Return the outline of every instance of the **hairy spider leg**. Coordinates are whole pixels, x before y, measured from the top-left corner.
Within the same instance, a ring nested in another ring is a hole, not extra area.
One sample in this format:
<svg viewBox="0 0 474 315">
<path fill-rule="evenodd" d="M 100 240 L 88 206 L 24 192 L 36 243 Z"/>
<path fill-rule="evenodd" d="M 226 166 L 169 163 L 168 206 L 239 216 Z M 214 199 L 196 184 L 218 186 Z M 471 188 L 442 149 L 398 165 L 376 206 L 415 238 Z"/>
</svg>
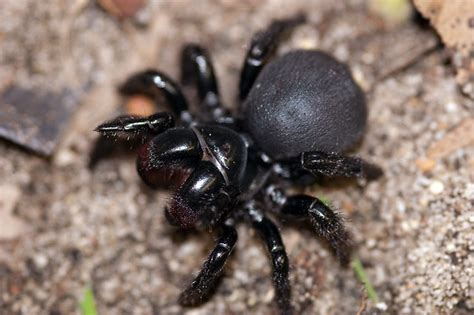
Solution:
<svg viewBox="0 0 474 315">
<path fill-rule="evenodd" d="M 332 177 L 340 176 L 347 177 L 365 178 L 372 180 L 384 175 L 382 169 L 376 165 L 368 162 L 358 157 L 352 157 L 333 152 L 312 151 L 310 152 L 303 152 L 300 157 L 300 164 L 302 168 L 311 172 L 321 174 L 325 176 Z"/>
<path fill-rule="evenodd" d="M 240 100 L 244 100 L 248 94 L 256 79 L 261 70 L 274 54 L 277 48 L 278 43 L 281 41 L 285 34 L 291 31 L 296 26 L 305 22 L 306 18 L 304 14 L 299 14 L 287 19 L 274 20 L 266 30 L 256 33 L 253 37 L 249 48 L 246 55 L 242 69 L 239 86 L 239 96 Z"/>
<path fill-rule="evenodd" d="M 349 235 L 344 226 L 343 219 L 338 213 L 334 211 L 317 198 L 302 194 L 287 196 L 285 192 L 280 188 L 270 184 L 264 191 L 266 203 L 278 214 L 284 218 L 289 219 L 309 219 L 309 220 L 317 234 L 327 241 L 339 259 L 342 265 L 347 265 L 349 261 L 351 252 L 351 241 Z"/>
<path fill-rule="evenodd" d="M 205 106 L 205 111 L 204 115 L 210 111 L 213 121 L 224 123 L 233 123 L 234 120 L 229 110 L 222 106 L 222 105 L 219 93 L 218 83 L 210 55 L 205 49 L 198 45 L 193 43 L 189 43 L 183 47 L 181 54 L 181 81 L 183 85 L 195 84 L 196 85 L 200 103 Z"/>
<path fill-rule="evenodd" d="M 358 157 L 353 157 L 334 152 L 312 151 L 301 153 L 299 156 L 290 160 L 279 163 L 280 168 L 276 168 L 277 173 L 283 177 L 290 178 L 297 178 L 306 172 L 310 172 L 316 177 L 320 175 L 331 177 L 364 178 L 369 180 L 373 180 L 383 175 L 382 169 L 376 165 L 368 162 Z"/>
<path fill-rule="evenodd" d="M 214 248 L 203 265 L 201 270 L 197 277 L 192 282 L 183 292 L 180 296 L 179 303 L 184 306 L 194 306 L 199 305 L 206 301 L 216 287 L 217 282 L 221 275 L 225 264 L 235 245 L 238 237 L 237 232 L 230 222 L 222 224 L 220 235 Z"/>
<path fill-rule="evenodd" d="M 276 225 L 264 215 L 260 205 L 253 201 L 251 201 L 246 204 L 245 208 L 247 218 L 258 233 L 265 243 L 271 258 L 273 267 L 273 277 L 272 275 L 276 293 L 276 299 L 282 314 L 292 314 L 291 299 L 291 286 L 289 280 L 289 264 L 288 259 L 280 233 Z"/>
</svg>

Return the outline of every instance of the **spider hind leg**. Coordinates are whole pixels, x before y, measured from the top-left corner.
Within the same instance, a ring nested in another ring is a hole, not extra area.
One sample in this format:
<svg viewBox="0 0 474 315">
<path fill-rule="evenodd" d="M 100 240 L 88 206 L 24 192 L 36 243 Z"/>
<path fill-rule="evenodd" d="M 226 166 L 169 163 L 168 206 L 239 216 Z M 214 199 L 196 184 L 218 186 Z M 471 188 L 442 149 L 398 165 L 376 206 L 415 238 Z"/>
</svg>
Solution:
<svg viewBox="0 0 474 315">
<path fill-rule="evenodd" d="M 244 100 L 252 87 L 258 75 L 268 61 L 275 52 L 279 43 L 284 35 L 298 25 L 303 23 L 307 20 L 304 14 L 298 14 L 287 19 L 275 20 L 270 24 L 266 30 L 256 33 L 253 37 L 244 62 L 242 69 L 239 86 L 239 96 L 240 100 Z"/>
<path fill-rule="evenodd" d="M 282 314 L 288 315 L 294 313 L 290 302 L 291 300 L 291 286 L 289 280 L 289 263 L 284 244 L 277 226 L 268 218 L 263 213 L 258 204 L 254 202 L 248 202 L 245 208 L 247 218 L 265 243 L 272 262 L 273 269 L 272 276 L 276 293 L 276 300 Z"/>
<path fill-rule="evenodd" d="M 341 215 L 332 209 L 317 198 L 302 194 L 289 196 L 280 188 L 270 185 L 265 190 L 266 196 L 266 200 L 270 207 L 284 218 L 297 220 L 304 219 L 308 219 L 315 231 L 319 236 L 326 240 L 339 259 L 342 265 L 347 265 L 350 259 L 352 243 L 349 234 L 344 225 L 344 221 Z"/>
</svg>

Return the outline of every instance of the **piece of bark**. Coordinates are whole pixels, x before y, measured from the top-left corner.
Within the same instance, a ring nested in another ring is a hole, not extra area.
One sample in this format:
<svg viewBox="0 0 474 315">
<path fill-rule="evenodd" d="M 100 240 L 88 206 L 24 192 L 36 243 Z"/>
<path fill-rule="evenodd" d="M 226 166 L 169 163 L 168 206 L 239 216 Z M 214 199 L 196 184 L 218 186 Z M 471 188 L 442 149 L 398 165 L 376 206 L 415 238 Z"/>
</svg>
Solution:
<svg viewBox="0 0 474 315">
<path fill-rule="evenodd" d="M 453 62 L 457 69 L 457 81 L 464 93 L 474 99 L 474 0 L 457 0 L 453 1 L 437 0 L 415 0 L 414 4 L 424 17 L 428 19 L 439 34 L 443 42 L 449 49 L 451 53 Z"/>
<path fill-rule="evenodd" d="M 367 80 L 367 89 L 369 89 L 377 82 L 387 77 L 405 69 L 412 65 L 424 55 L 436 48 L 438 41 L 435 34 L 430 31 L 418 29 L 410 25 L 404 25 L 391 30 L 377 33 L 355 40 L 350 50 L 355 52 L 353 59 L 358 61 L 364 76 Z"/>
<path fill-rule="evenodd" d="M 379 80 L 384 78 L 396 72 L 404 69 L 417 61 L 419 57 L 435 48 L 438 41 L 432 32 L 422 30 L 407 26 L 405 27 L 401 27 L 383 36 L 382 36 L 380 45 L 383 49 L 377 59 L 375 64 L 376 74 L 376 78 Z"/>
<path fill-rule="evenodd" d="M 70 90 L 64 89 L 60 92 L 45 91 L 37 89 L 26 89 L 16 86 L 11 86 L 4 94 L 0 96 L 0 136 L 43 156 L 49 156 L 53 153 L 62 133 L 68 122 L 71 115 L 78 104 L 78 95 Z"/>
</svg>

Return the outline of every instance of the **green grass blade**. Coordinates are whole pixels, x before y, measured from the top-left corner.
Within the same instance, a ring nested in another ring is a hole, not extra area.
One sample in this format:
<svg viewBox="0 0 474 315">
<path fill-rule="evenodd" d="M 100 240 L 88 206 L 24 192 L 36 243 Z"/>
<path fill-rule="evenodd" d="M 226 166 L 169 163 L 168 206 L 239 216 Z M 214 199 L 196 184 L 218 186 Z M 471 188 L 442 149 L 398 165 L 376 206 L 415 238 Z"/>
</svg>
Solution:
<svg viewBox="0 0 474 315">
<path fill-rule="evenodd" d="M 328 207 L 331 207 L 330 199 L 327 197 L 323 195 L 320 195 L 316 197 L 324 204 Z"/>
<path fill-rule="evenodd" d="M 367 297 L 375 303 L 378 303 L 378 297 L 375 291 L 366 274 L 362 264 L 360 260 L 358 259 L 354 259 L 351 264 L 355 272 L 357 277 L 364 285 L 367 292 Z"/>
<path fill-rule="evenodd" d="M 83 298 L 80 304 L 81 312 L 82 315 L 97 315 L 96 305 L 95 302 L 93 290 L 90 288 L 86 288 L 83 295 Z"/>
</svg>

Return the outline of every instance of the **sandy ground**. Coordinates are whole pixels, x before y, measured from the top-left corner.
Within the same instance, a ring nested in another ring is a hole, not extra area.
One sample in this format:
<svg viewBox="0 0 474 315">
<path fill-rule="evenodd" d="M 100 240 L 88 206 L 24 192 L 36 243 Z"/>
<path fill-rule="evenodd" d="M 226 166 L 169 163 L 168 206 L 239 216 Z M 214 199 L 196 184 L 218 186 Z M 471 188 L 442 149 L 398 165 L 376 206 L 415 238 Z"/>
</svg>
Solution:
<svg viewBox="0 0 474 315">
<path fill-rule="evenodd" d="M 380 300 L 378 305 L 369 301 L 365 314 L 472 314 L 474 309 L 474 148 L 471 141 L 474 118 L 474 103 L 460 94 L 454 79 L 455 75 L 441 49 L 430 49 L 386 73 L 394 57 L 384 57 L 398 47 L 419 47 L 436 39 L 431 30 L 418 37 L 396 35 L 419 30 L 412 21 L 399 28 L 390 28 L 365 8 L 363 1 L 255 1 L 151 1 L 135 20 L 119 22 L 88 1 L 74 1 L 70 6 L 59 0 L 47 2 L 10 0 L 0 3 L 0 89 L 11 83 L 25 87 L 57 89 L 67 86 L 83 92 L 81 105 L 71 121 L 53 158 L 47 162 L 2 140 L 0 148 L 0 314 L 79 314 L 79 304 L 86 286 L 93 287 L 99 314 L 272 314 L 276 312 L 269 263 L 261 243 L 248 226 L 239 226 L 239 243 L 226 267 L 225 276 L 212 299 L 202 307 L 184 310 L 175 303 L 179 293 L 198 271 L 202 261 L 212 247 L 212 235 L 201 232 L 178 232 L 168 225 L 161 210 L 167 196 L 143 188 L 135 171 L 133 157 L 115 157 L 100 164 L 93 173 L 86 170 L 87 158 L 96 135 L 91 130 L 99 123 L 113 116 L 121 101 L 114 88 L 131 73 L 149 66 L 157 67 L 177 79 L 179 50 L 183 42 L 193 41 L 206 45 L 212 54 L 225 102 L 231 109 L 235 104 L 239 71 L 251 34 L 267 25 L 271 19 L 302 11 L 307 12 L 309 22 L 297 30 L 280 50 L 285 51 L 295 47 L 319 48 L 350 64 L 356 78 L 367 92 L 370 111 L 369 126 L 364 141 L 355 153 L 381 165 L 385 172 L 384 178 L 375 182 L 338 182 L 311 189 L 312 193 L 330 200 L 333 206 L 345 214 L 356 245 L 355 257 L 360 258 Z M 341 269 L 334 257 L 310 230 L 280 224 L 291 265 L 292 300 L 298 314 L 357 314 L 364 297 L 363 287 L 351 268 Z M 393 44 L 382 41 L 391 36 L 398 38 Z"/>
</svg>

